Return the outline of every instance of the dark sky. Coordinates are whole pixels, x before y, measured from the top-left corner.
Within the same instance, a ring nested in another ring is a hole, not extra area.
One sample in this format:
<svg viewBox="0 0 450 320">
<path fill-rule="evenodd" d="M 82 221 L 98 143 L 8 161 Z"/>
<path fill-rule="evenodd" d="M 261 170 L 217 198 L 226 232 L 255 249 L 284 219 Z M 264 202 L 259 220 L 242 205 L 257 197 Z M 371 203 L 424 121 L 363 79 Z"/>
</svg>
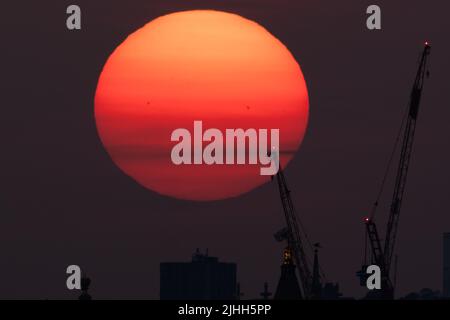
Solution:
<svg viewBox="0 0 450 320">
<path fill-rule="evenodd" d="M 93 279 L 91 294 L 97 298 L 159 298 L 159 261 L 188 261 L 195 248 L 209 248 L 209 252 L 223 261 L 238 262 L 238 276 L 246 298 L 256 297 L 266 280 L 274 291 L 278 279 L 283 245 L 274 241 L 272 234 L 283 225 L 281 206 L 275 184 L 268 184 L 238 198 L 208 203 L 181 201 L 161 196 L 143 188 L 121 172 L 109 158 L 98 138 L 93 115 L 93 98 L 99 73 L 108 56 L 130 33 L 162 14 L 189 9 L 208 8 L 234 12 L 260 23 L 288 47 L 301 65 L 309 88 L 311 113 L 309 127 L 303 145 L 286 171 L 298 213 L 313 241 L 322 243 L 321 260 L 328 278 L 339 282 L 345 295 L 359 296 L 363 293 L 355 276 L 363 255 L 364 228 L 362 220 L 374 201 L 409 95 L 424 40 L 428 39 L 433 45 L 430 63 L 431 77 L 426 82 L 399 232 L 398 294 L 403 294 L 426 287 L 441 289 L 442 267 L 442 232 L 450 231 L 449 200 L 450 181 L 449 120 L 450 21 L 448 15 L 450 4 L 439 0 L 359 1 L 292 1 L 284 0 L 172 1 L 132 0 L 18 1 L 2 4 L 1 84 L 2 108 L 0 203 L 1 220 L 0 225 L 0 298 L 72 298 L 78 295 L 65 289 L 65 268 L 70 264 L 78 264 Z M 69 32 L 65 26 L 65 8 L 72 3 L 80 4 L 83 15 L 83 31 Z M 374 2 L 382 7 L 382 31 L 370 32 L 365 27 L 365 9 Z M 392 188 L 389 188 L 378 219 L 382 235 Z"/>
</svg>

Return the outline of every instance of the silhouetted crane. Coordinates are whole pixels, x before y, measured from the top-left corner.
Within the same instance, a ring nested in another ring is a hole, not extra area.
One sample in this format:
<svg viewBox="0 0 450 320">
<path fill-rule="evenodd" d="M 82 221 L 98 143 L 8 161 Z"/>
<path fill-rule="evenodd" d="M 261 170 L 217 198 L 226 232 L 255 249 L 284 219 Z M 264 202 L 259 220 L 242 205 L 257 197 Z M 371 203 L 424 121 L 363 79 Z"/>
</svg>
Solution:
<svg viewBox="0 0 450 320">
<path fill-rule="evenodd" d="M 403 138 L 398 169 L 396 175 L 394 191 L 391 203 L 384 244 L 384 248 L 382 247 L 380 239 L 374 219 L 374 216 L 379 198 L 375 203 L 371 217 L 365 218 L 366 232 L 370 245 L 372 257 L 372 262 L 379 266 L 381 270 L 381 289 L 379 298 L 386 299 L 393 299 L 394 295 L 394 286 L 390 276 L 391 266 L 397 233 L 398 226 L 401 207 L 404 196 L 409 165 L 411 158 L 417 119 L 425 76 L 429 74 L 426 70 L 428 57 L 430 53 L 431 47 L 427 41 L 420 59 L 419 65 L 410 97 L 406 123 L 403 134 Z M 365 275 L 364 265 L 360 275 Z"/>
<path fill-rule="evenodd" d="M 304 239 L 305 235 L 303 237 L 297 220 L 296 213 L 290 194 L 290 191 L 287 185 L 284 173 L 280 167 L 276 175 L 278 186 L 286 223 L 286 227 L 282 229 L 275 234 L 275 238 L 279 241 L 287 241 L 287 250 L 290 251 L 290 255 L 293 256 L 295 264 L 297 268 L 299 276 L 299 283 L 302 295 L 302 298 L 307 299 L 311 297 L 312 291 L 312 275 L 310 271 L 310 267 L 304 247 Z"/>
</svg>

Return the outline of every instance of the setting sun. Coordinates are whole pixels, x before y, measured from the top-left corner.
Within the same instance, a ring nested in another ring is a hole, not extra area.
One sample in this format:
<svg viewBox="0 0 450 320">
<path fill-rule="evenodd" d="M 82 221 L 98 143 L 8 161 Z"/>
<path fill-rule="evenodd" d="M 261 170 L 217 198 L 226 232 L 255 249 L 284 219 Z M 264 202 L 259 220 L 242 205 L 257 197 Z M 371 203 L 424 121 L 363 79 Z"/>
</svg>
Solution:
<svg viewBox="0 0 450 320">
<path fill-rule="evenodd" d="M 308 117 L 308 93 L 301 69 L 295 59 L 284 45 L 260 25 L 237 15 L 218 11 L 198 10 L 174 13 L 157 18 L 132 34 L 111 54 L 103 69 L 98 82 L 95 100 L 95 115 L 98 131 L 103 144 L 114 162 L 128 175 L 144 186 L 159 193 L 177 198 L 195 200 L 212 200 L 238 196 L 271 179 L 260 175 L 258 165 L 214 165 L 200 164 L 192 166 L 174 165 L 170 159 L 171 150 L 174 144 L 170 139 L 172 131 L 177 128 L 192 128 L 193 121 L 202 121 L 205 127 L 223 130 L 231 128 L 279 129 L 281 162 L 284 167 L 292 157 L 301 143 L 306 129 Z"/>
</svg>

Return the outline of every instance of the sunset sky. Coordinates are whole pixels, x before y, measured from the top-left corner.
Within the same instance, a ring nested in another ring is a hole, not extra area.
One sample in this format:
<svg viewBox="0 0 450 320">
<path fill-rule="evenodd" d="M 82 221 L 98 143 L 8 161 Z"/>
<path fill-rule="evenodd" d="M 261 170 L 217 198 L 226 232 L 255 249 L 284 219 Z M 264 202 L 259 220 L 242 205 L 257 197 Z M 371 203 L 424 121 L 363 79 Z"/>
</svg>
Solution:
<svg viewBox="0 0 450 320">
<path fill-rule="evenodd" d="M 238 279 L 246 298 L 258 298 L 266 280 L 273 292 L 278 280 L 284 246 L 273 239 L 273 234 L 285 224 L 276 184 L 270 182 L 238 197 L 214 202 L 185 201 L 161 195 L 142 186 L 127 175 L 113 162 L 102 141 L 95 118 L 95 99 L 101 73 L 108 59 L 129 35 L 161 15 L 181 10 L 212 9 L 235 13 L 258 23 L 288 48 L 299 65 L 307 83 L 309 105 L 308 126 L 301 146 L 286 169 L 286 175 L 298 213 L 312 241 L 321 243 L 320 259 L 329 281 L 338 281 L 345 296 L 361 296 L 364 292 L 355 276 L 363 258 L 364 220 L 375 199 L 406 106 L 424 41 L 429 40 L 434 48 L 430 58 L 430 77 L 425 84 L 398 238 L 398 295 L 428 287 L 441 290 L 442 260 L 442 232 L 450 231 L 448 191 L 450 187 L 449 117 L 450 21 L 448 17 L 450 6 L 446 1 L 376 1 L 382 9 L 382 31 L 369 31 L 366 27 L 366 7 L 374 3 L 365 0 L 333 1 L 248 0 L 134 1 L 78 0 L 83 13 L 82 31 L 67 31 L 65 10 L 73 1 L 12 1 L 3 4 L 2 31 L 2 114 L 0 208 L 3 217 L 0 226 L 0 271 L 4 276 L 0 288 L 0 298 L 73 298 L 78 295 L 65 289 L 66 266 L 77 263 L 92 279 L 91 295 L 95 298 L 159 298 L 159 263 L 165 261 L 189 261 L 197 246 L 224 261 L 238 263 Z M 380 232 L 383 237 L 392 188 L 389 183 L 377 216 Z M 224 90 L 230 85 L 237 93 L 246 77 L 243 73 L 237 82 L 214 88 Z M 150 103 L 155 113 L 159 110 L 158 97 L 152 93 Z M 272 77 L 258 77 L 252 73 L 251 84 L 259 84 Z M 251 101 L 249 113 L 260 112 L 253 105 L 264 105 L 265 101 Z M 261 65 L 263 57 L 256 57 L 248 67 Z M 277 60 L 290 70 L 292 59 Z M 287 57 L 288 53 L 280 47 L 273 54 Z M 145 105 L 147 96 L 138 96 L 135 101 Z M 176 71 L 191 68 L 180 61 Z M 208 67 L 194 69 L 210 76 Z M 204 92 L 213 100 L 213 89 Z M 110 94 L 120 94 L 122 89 L 118 88 Z M 291 91 L 290 87 L 270 87 Z M 170 66 L 160 63 L 159 68 Z"/>
</svg>

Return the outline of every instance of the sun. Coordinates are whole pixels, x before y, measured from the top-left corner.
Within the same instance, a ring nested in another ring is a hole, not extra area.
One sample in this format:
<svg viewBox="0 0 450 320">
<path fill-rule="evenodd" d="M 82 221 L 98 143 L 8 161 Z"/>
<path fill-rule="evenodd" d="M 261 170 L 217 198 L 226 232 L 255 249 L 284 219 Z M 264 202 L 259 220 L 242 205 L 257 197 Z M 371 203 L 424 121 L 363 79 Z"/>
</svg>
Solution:
<svg viewBox="0 0 450 320">
<path fill-rule="evenodd" d="M 230 128 L 279 129 L 280 160 L 283 168 L 290 161 L 302 142 L 308 122 L 308 92 L 301 68 L 290 52 L 282 43 L 259 24 L 235 14 L 209 10 L 193 10 L 173 13 L 159 17 L 128 36 L 109 57 L 99 77 L 95 98 L 95 118 L 100 139 L 115 164 L 125 173 L 143 186 L 161 194 L 182 199 L 203 201 L 229 198 L 243 194 L 270 180 L 268 176 L 260 176 L 258 165 L 176 165 L 171 160 L 171 151 L 174 145 L 170 135 L 176 128 L 191 128 L 194 121 L 201 121 L 205 127 L 223 130 Z"/>
</svg>

